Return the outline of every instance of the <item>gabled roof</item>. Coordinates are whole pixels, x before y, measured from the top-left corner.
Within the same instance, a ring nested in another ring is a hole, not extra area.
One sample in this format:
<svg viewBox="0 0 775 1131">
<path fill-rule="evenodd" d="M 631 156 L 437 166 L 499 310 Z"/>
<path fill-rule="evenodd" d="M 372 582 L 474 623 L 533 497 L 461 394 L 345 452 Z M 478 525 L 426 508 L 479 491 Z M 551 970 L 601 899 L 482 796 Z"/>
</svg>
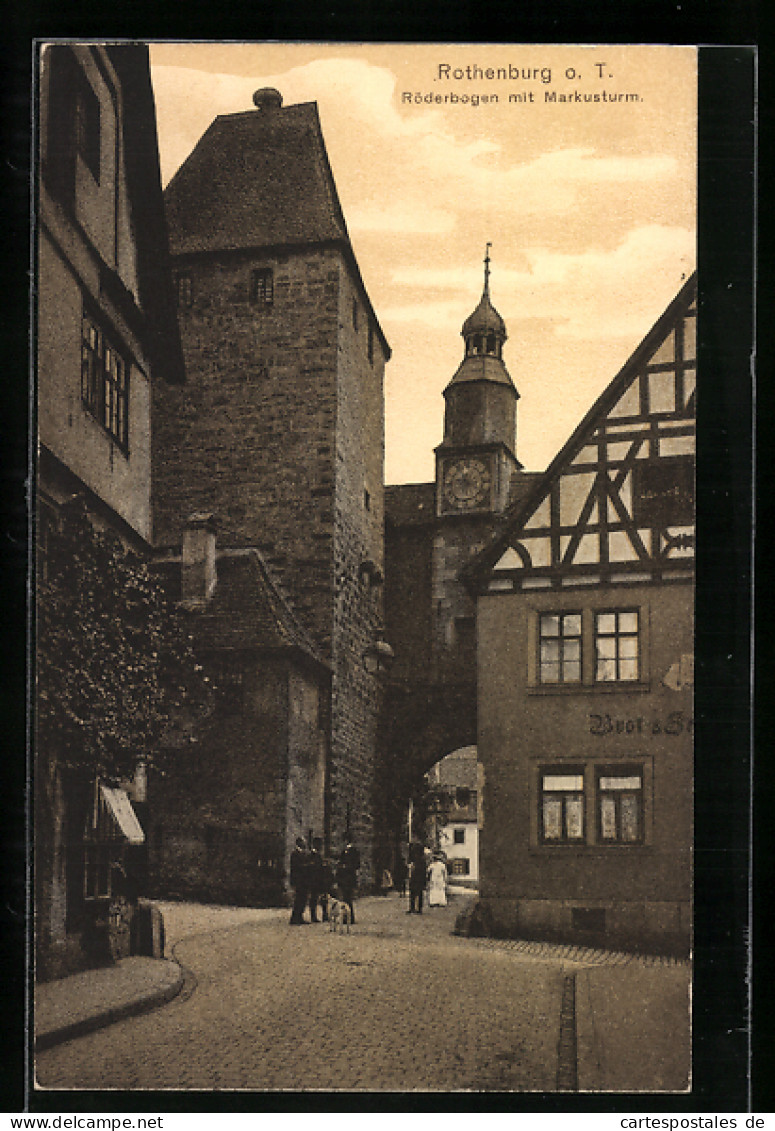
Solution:
<svg viewBox="0 0 775 1131">
<path fill-rule="evenodd" d="M 531 488 L 512 504 L 505 516 L 505 521 L 488 545 L 465 566 L 461 577 L 472 592 L 476 591 L 496 564 L 518 540 L 525 523 L 548 497 L 549 491 L 563 470 L 567 469 L 585 446 L 592 442 L 592 434 L 597 426 L 616 405 L 627 389 L 646 366 L 673 327 L 691 307 L 696 300 L 697 280 L 694 273 L 689 279 L 628 360 L 591 408 L 544 472 L 536 478 Z M 669 369 L 669 365 L 655 367 Z"/>
<path fill-rule="evenodd" d="M 216 556 L 217 584 L 204 608 L 193 613 L 197 637 L 205 647 L 219 649 L 257 650 L 266 652 L 293 651 L 300 653 L 316 664 L 325 668 L 329 666 L 309 634 L 298 621 L 285 597 L 280 592 L 261 553 L 253 548 L 219 550 Z M 153 568 L 164 576 L 170 596 L 180 599 L 181 558 L 175 557 L 156 561 Z"/>
</svg>

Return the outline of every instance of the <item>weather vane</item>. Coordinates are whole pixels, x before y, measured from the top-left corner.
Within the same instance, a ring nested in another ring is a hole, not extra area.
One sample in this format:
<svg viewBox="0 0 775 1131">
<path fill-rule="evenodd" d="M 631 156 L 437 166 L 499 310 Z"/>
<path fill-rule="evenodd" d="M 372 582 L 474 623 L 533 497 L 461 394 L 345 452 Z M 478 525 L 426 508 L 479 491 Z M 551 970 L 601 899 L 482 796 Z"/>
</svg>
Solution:
<svg viewBox="0 0 775 1131">
<path fill-rule="evenodd" d="M 486 294 L 488 292 L 489 283 L 490 265 L 489 267 L 490 261 L 489 250 L 492 246 L 492 242 L 486 242 L 486 250 L 484 262 L 485 268 L 484 289 Z"/>
</svg>

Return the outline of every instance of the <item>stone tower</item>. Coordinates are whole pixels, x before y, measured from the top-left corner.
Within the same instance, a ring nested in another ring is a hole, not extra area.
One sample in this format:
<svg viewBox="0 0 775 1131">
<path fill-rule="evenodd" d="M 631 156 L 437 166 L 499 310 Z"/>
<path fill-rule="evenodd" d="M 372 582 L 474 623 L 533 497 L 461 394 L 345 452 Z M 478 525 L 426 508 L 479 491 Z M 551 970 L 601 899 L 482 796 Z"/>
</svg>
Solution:
<svg viewBox="0 0 775 1131">
<path fill-rule="evenodd" d="M 364 287 L 345 225 L 314 102 L 283 107 L 280 92 L 268 88 L 255 93 L 255 110 L 216 118 L 170 183 L 165 194 L 187 376 L 185 389 L 160 391 L 154 402 L 154 536 L 157 547 L 178 548 L 186 519 L 196 511 L 217 516 L 220 547 L 256 547 L 331 670 L 331 696 L 324 708 L 329 739 L 325 830 L 330 851 L 339 852 L 347 835 L 358 841 L 364 860 L 363 881 L 370 879 L 375 731 L 380 695 L 378 677 L 366 670 L 362 657 L 381 629 L 383 556 L 384 366 L 391 353 Z"/>
<path fill-rule="evenodd" d="M 464 340 L 464 358 L 445 390 L 444 441 L 435 449 L 436 465 L 435 500 L 436 529 L 433 543 L 432 576 L 434 614 L 432 660 L 437 679 L 472 679 L 475 662 L 473 603 L 458 579 L 459 570 L 490 535 L 510 501 L 522 468 L 516 456 L 516 406 L 519 395 L 503 360 L 503 348 L 508 336 L 504 321 L 491 302 L 489 290 L 490 260 L 488 243 L 484 263 L 484 289 L 478 305 L 463 324 L 461 335 Z"/>
<path fill-rule="evenodd" d="M 523 471 L 516 455 L 516 409 L 518 394 L 502 358 L 508 330 L 490 298 L 489 244 L 481 300 L 463 324 L 464 358 L 445 390 L 444 438 L 436 450 L 436 475 L 434 483 L 396 485 L 386 488 L 386 630 L 395 654 L 383 724 L 383 748 L 391 753 L 382 791 L 392 804 L 388 819 L 401 828 L 406 803 L 431 765 L 452 752 L 477 743 L 475 603 L 460 578 L 463 567 L 488 542 L 505 519 L 509 506 L 527 490 L 535 476 Z"/>
<path fill-rule="evenodd" d="M 444 439 L 436 450 L 437 489 L 436 512 L 439 516 L 502 513 L 508 503 L 514 474 L 522 467 L 516 457 L 516 405 L 519 395 L 505 366 L 502 355 L 507 333 L 504 321 L 492 305 L 489 292 L 489 243 L 487 248 L 483 294 L 477 307 L 464 323 L 461 333 L 465 343 L 464 359 L 444 392 L 446 405 Z"/>
</svg>

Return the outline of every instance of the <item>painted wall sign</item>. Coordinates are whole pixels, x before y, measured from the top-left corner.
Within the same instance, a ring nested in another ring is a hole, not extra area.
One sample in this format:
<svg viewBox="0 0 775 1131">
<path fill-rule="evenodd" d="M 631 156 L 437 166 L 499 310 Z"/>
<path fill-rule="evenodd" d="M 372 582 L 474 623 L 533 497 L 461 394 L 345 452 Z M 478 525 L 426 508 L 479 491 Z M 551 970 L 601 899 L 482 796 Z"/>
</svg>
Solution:
<svg viewBox="0 0 775 1131">
<path fill-rule="evenodd" d="M 611 734 L 637 736 L 656 736 L 664 734 L 670 736 L 693 733 L 694 719 L 681 711 L 672 711 L 665 717 L 655 717 L 615 718 L 608 714 L 589 713 L 590 735 L 603 736 Z"/>
</svg>

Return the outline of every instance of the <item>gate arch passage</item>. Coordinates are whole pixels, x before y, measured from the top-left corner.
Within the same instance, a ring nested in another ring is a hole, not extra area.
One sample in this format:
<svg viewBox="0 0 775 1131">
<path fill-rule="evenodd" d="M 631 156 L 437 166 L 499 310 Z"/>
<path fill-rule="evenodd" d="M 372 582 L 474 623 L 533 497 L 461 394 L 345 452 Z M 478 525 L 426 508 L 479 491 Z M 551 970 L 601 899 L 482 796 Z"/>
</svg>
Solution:
<svg viewBox="0 0 775 1131">
<path fill-rule="evenodd" d="M 404 846 L 408 803 L 421 789 L 425 774 L 444 757 L 458 749 L 477 744 L 476 681 L 449 683 L 427 681 L 393 681 L 386 686 L 385 702 L 380 725 L 378 770 L 376 784 L 375 812 L 379 820 L 375 855 L 381 867 L 392 868 L 398 850 Z"/>
</svg>

